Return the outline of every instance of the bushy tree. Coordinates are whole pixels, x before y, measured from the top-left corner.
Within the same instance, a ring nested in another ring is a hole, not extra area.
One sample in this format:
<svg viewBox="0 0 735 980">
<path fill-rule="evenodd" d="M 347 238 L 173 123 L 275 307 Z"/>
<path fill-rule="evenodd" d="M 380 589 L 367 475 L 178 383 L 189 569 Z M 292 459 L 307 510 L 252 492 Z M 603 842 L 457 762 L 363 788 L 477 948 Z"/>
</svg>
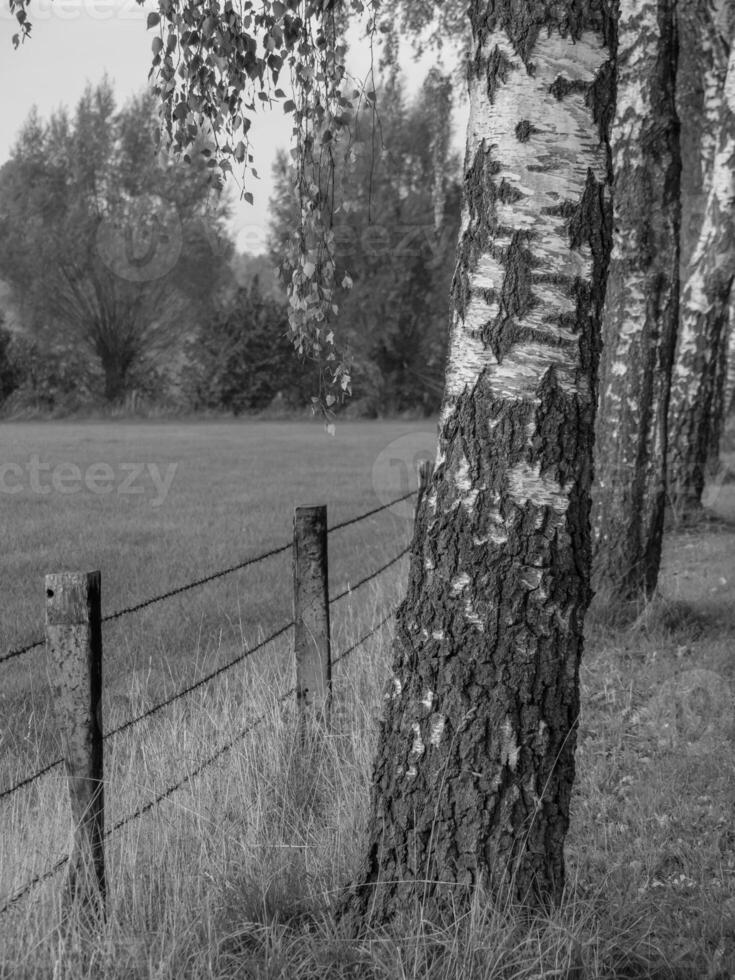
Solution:
<svg viewBox="0 0 735 980">
<path fill-rule="evenodd" d="M 286 405 L 293 407 L 306 404 L 307 371 L 295 359 L 292 345 L 287 338 L 288 324 L 285 302 L 262 292 L 257 274 L 248 285 L 240 286 L 231 298 L 206 325 L 199 329 L 195 337 L 187 346 L 189 365 L 185 373 L 185 394 L 193 408 L 231 411 L 236 414 L 266 408 L 280 392 Z"/>
<path fill-rule="evenodd" d="M 343 286 L 339 294 L 339 332 L 353 359 L 352 388 L 354 398 L 368 414 L 391 414 L 408 410 L 435 411 L 440 404 L 448 333 L 449 288 L 454 267 L 459 215 L 458 162 L 449 157 L 449 102 L 444 80 L 435 73 L 429 76 L 417 98 L 409 104 L 398 75 L 378 94 L 379 116 L 366 106 L 358 116 L 350 146 L 335 152 L 336 209 L 329 217 L 336 245 L 335 281 Z M 294 189 L 294 171 L 291 159 L 282 153 L 274 169 L 276 189 L 271 201 L 271 254 L 286 281 L 292 273 L 286 246 L 297 225 L 298 204 Z"/>
<path fill-rule="evenodd" d="M 90 400 L 99 379 L 83 354 L 73 347 L 55 347 L 51 350 L 42 347 L 36 339 L 21 332 L 8 330 L 0 326 L 0 406 L 12 406 L 13 410 L 48 413 L 65 413 L 79 408 Z"/>
<path fill-rule="evenodd" d="M 88 87 L 72 115 L 61 109 L 45 124 L 32 110 L 0 175 L 0 275 L 10 285 L 24 325 L 44 349 L 73 345 L 103 371 L 105 397 L 111 402 L 121 399 L 137 374 L 146 374 L 163 358 L 170 360 L 172 349 L 211 307 L 229 250 L 222 224 L 226 211 L 219 194 L 211 189 L 206 165 L 190 166 L 156 154 L 154 141 L 157 125 L 152 95 L 141 95 L 118 112 L 111 86 L 106 79 L 95 88 Z"/>
</svg>

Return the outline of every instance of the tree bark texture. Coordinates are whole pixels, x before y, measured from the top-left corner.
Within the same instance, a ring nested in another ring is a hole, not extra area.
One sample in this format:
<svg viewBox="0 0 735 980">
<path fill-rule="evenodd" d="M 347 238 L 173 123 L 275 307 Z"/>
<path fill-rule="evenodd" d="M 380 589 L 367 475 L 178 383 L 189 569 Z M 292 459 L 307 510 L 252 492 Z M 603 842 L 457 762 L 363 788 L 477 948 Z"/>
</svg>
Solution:
<svg viewBox="0 0 735 980">
<path fill-rule="evenodd" d="M 612 130 L 614 231 L 602 331 L 603 345 L 600 366 L 600 397 L 597 427 L 592 517 L 593 539 L 593 586 L 607 599 L 627 600 L 652 593 L 658 580 L 664 523 L 668 402 L 678 320 L 679 289 L 680 175 L 679 126 L 675 100 L 676 58 L 675 0 L 619 0 L 616 114 Z"/>
<path fill-rule="evenodd" d="M 677 112 L 681 122 L 680 145 L 682 162 L 681 185 L 681 207 L 682 211 L 680 256 L 681 282 L 686 281 L 703 223 L 720 123 L 720 106 L 727 65 L 727 57 L 721 42 L 721 31 L 726 29 L 723 19 L 725 3 L 719 0 L 693 0 L 678 4 L 676 12 L 678 40 L 676 95 Z"/>
<path fill-rule="evenodd" d="M 561 894 L 579 704 L 578 676 L 584 614 L 590 597 L 589 498 L 600 325 L 611 236 L 609 126 L 613 111 L 614 22 L 605 3 L 473 1 L 470 8 L 474 55 L 469 72 L 470 113 L 465 168 L 465 197 L 454 285 L 450 346 L 435 473 L 418 510 L 406 598 L 398 612 L 392 677 L 388 685 L 376 759 L 365 863 L 341 911 L 361 922 L 386 922 L 418 909 L 436 921 L 455 917 L 478 885 L 534 905 L 557 901 Z"/>
<path fill-rule="evenodd" d="M 704 100 L 709 118 L 717 116 L 716 139 L 711 160 L 707 157 L 709 142 L 703 138 L 701 145 L 702 184 L 707 197 L 700 229 L 683 282 L 679 333 L 669 409 L 669 431 L 668 497 L 676 512 L 684 514 L 699 507 L 705 483 L 708 460 L 715 450 L 720 421 L 715 417 L 722 408 L 722 391 L 731 286 L 735 268 L 735 96 L 735 50 L 727 56 L 728 45 L 720 33 L 724 14 L 734 5 L 730 1 L 715 5 L 708 19 L 702 16 L 699 39 L 703 62 L 706 66 Z"/>
<path fill-rule="evenodd" d="M 720 471 L 721 465 L 720 450 L 725 427 L 727 387 L 728 351 L 733 292 L 731 286 L 727 307 L 722 313 L 723 319 L 712 371 L 713 375 L 713 385 L 712 406 L 709 415 L 709 430 L 707 440 L 707 457 L 705 465 L 705 483 L 707 477 L 713 477 Z"/>
<path fill-rule="evenodd" d="M 731 291 L 728 331 L 727 358 L 724 400 L 724 418 L 726 419 L 735 412 L 735 309 L 735 292 Z"/>
</svg>

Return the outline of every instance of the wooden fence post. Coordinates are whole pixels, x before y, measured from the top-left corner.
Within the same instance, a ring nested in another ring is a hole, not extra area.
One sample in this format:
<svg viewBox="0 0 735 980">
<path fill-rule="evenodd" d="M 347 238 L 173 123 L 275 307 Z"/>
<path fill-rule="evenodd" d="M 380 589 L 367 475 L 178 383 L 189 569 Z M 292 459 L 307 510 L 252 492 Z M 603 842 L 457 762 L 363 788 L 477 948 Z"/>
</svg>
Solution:
<svg viewBox="0 0 735 980">
<path fill-rule="evenodd" d="M 65 903 L 67 907 L 76 900 L 103 918 L 105 909 L 103 751 L 101 705 L 102 681 L 102 655 L 100 589 L 100 571 L 86 573 L 61 573 L 46 575 L 46 641 L 52 669 L 56 720 L 62 735 L 63 753 L 67 774 L 73 825 L 73 836 L 67 871 Z"/>
<path fill-rule="evenodd" d="M 306 726 L 308 718 L 321 720 L 325 725 L 329 724 L 331 693 L 331 659 L 328 579 L 327 524 L 327 507 L 322 505 L 295 508 L 293 550 L 294 592 L 294 650 L 296 666 L 296 683 L 297 699 L 302 727 Z"/>
</svg>

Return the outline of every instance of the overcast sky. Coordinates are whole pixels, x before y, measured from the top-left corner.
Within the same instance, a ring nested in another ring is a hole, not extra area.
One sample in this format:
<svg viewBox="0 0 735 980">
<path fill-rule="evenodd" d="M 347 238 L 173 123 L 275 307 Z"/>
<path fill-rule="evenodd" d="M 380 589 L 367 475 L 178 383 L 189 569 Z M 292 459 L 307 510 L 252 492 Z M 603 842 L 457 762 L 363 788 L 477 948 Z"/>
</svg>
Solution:
<svg viewBox="0 0 735 980">
<path fill-rule="evenodd" d="M 43 119 L 63 105 L 74 108 L 88 81 L 95 85 L 107 71 L 120 105 L 145 86 L 150 65 L 152 40 L 156 33 L 145 29 L 147 12 L 158 8 L 155 0 L 148 0 L 143 7 L 134 0 L 33 0 L 29 13 L 33 24 L 32 37 L 15 51 L 10 40 L 17 27 L 6 0 L 0 0 L 0 166 L 5 160 L 31 106 L 36 104 Z M 239 250 L 257 253 L 264 249 L 267 221 L 268 200 L 271 190 L 271 169 L 277 150 L 289 146 L 291 122 L 277 107 L 274 111 L 257 113 L 250 133 L 254 163 L 261 179 L 251 181 L 247 188 L 254 194 L 254 205 L 239 201 L 239 188 L 233 187 L 236 204 L 233 214 L 232 229 Z M 364 73 L 369 67 L 369 58 L 358 42 L 352 42 L 351 53 L 355 71 Z M 407 58 L 409 83 L 418 84 L 424 73 L 413 58 Z"/>
</svg>

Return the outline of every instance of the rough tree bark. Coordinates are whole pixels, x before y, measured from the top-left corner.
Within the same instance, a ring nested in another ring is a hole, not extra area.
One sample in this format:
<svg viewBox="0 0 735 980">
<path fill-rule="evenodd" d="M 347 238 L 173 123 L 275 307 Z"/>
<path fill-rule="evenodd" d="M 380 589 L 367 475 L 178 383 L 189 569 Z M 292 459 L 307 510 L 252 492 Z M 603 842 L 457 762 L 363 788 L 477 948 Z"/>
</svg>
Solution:
<svg viewBox="0 0 735 980">
<path fill-rule="evenodd" d="M 619 0 L 616 114 L 612 131 L 614 183 L 614 233 L 602 330 L 603 344 L 600 366 L 600 397 L 596 439 L 592 518 L 593 538 L 593 587 L 608 601 L 626 601 L 651 594 L 656 587 L 661 555 L 664 521 L 668 403 L 679 310 L 680 151 L 675 92 L 677 52 L 675 0 Z"/>
<path fill-rule="evenodd" d="M 722 405 L 723 368 L 732 280 L 735 273 L 735 71 L 735 49 L 728 50 L 730 36 L 729 17 L 733 7 L 732 0 L 721 1 L 699 12 L 701 61 L 706 65 L 704 77 L 704 103 L 708 121 L 717 119 L 715 144 L 708 136 L 701 142 L 702 195 L 706 202 L 699 231 L 684 278 L 677 354 L 673 373 L 669 418 L 668 498 L 676 514 L 683 516 L 699 509 L 706 478 L 707 464 L 718 441 L 719 421 L 716 416 Z M 688 195 L 693 195 L 691 185 L 684 185 Z"/>
<path fill-rule="evenodd" d="M 728 351 L 733 294 L 733 290 L 731 285 L 727 306 L 722 313 L 723 319 L 717 348 L 712 368 L 712 378 L 713 390 L 711 408 L 709 415 L 709 430 L 707 438 L 707 457 L 705 467 L 705 483 L 708 478 L 714 478 L 720 472 L 722 465 L 720 453 L 726 418 L 727 392 Z"/>
<path fill-rule="evenodd" d="M 609 128 L 613 110 L 614 22 L 605 3 L 474 0 L 469 7 L 474 51 L 469 74 L 470 113 L 465 170 L 465 201 L 453 295 L 453 317 L 436 470 L 418 513 L 406 598 L 398 613 L 393 668 L 377 750 L 365 864 L 341 911 L 361 922 L 386 922 L 420 906 L 434 921 L 456 916 L 478 884 L 534 905 L 556 901 L 561 895 L 579 705 L 578 676 L 583 620 L 590 596 L 589 500 L 600 324 L 611 238 Z"/>
<path fill-rule="evenodd" d="M 735 300 L 735 295 L 731 291 L 729 322 L 728 330 L 727 359 L 724 400 L 724 415 L 725 419 L 735 412 Z"/>
</svg>

